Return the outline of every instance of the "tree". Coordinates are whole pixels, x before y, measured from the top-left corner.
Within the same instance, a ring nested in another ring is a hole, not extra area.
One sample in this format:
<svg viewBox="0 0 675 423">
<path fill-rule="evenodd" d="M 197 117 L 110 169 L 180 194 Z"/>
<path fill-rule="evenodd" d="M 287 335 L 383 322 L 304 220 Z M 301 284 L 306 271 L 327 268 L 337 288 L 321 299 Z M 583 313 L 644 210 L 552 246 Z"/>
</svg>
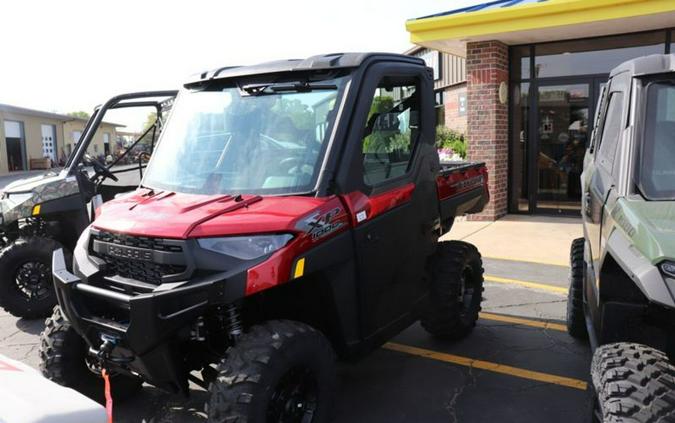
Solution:
<svg viewBox="0 0 675 423">
<path fill-rule="evenodd" d="M 84 111 L 73 111 L 75 112 L 71 112 L 67 113 L 67 115 L 73 117 L 82 119 L 87 120 L 90 118 L 90 114 Z"/>
<path fill-rule="evenodd" d="M 143 128 L 141 132 L 145 132 L 148 128 L 154 124 L 157 119 L 157 114 L 155 111 L 151 112 L 147 115 L 146 120 L 143 126 Z"/>
<path fill-rule="evenodd" d="M 270 109 L 279 117 L 283 116 L 289 118 L 297 130 L 310 130 L 314 129 L 314 113 L 310 110 L 309 106 L 296 99 L 290 99 L 282 98 Z"/>
</svg>

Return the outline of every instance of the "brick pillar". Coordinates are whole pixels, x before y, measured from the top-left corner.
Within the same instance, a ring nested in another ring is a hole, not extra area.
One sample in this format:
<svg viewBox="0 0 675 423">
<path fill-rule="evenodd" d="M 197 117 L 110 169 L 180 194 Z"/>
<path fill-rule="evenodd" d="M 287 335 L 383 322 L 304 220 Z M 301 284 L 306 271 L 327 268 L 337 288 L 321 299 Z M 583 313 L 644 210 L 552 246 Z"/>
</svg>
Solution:
<svg viewBox="0 0 675 423">
<path fill-rule="evenodd" d="M 467 160 L 485 162 L 488 168 L 489 178 L 490 201 L 482 213 L 470 216 L 469 220 L 496 220 L 507 213 L 508 149 L 508 100 L 503 105 L 499 98 L 499 87 L 502 82 L 508 84 L 508 47 L 503 43 L 496 41 L 468 43 L 466 60 L 468 123 L 467 133 L 468 139 Z"/>
</svg>

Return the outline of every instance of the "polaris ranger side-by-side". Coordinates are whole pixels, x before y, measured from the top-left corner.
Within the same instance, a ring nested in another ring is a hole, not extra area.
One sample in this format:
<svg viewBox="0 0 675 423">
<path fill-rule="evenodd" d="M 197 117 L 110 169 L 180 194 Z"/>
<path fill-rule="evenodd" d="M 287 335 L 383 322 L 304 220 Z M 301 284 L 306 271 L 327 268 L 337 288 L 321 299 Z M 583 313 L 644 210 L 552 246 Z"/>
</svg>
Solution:
<svg viewBox="0 0 675 423">
<path fill-rule="evenodd" d="M 675 358 L 675 55 L 653 55 L 629 61 L 614 69 L 600 99 L 594 133 L 586 155 L 582 177 L 584 238 L 573 241 L 571 252 L 571 281 L 568 302 L 567 324 L 571 335 L 582 338 L 589 336 L 595 351 L 591 372 L 595 394 L 594 420 L 604 422 L 662 422 L 675 420 L 675 368 L 669 360 Z"/>
<path fill-rule="evenodd" d="M 51 379 L 98 398 L 102 395 L 101 368 L 110 372 L 114 399 L 134 394 L 144 381 L 167 391 L 187 393 L 189 380 L 210 390 L 207 412 L 211 421 L 323 422 L 329 418 L 335 380 L 334 354 L 351 358 L 370 351 L 419 319 L 432 335 L 448 338 L 464 337 L 474 327 L 480 308 L 483 281 L 481 256 L 473 245 L 455 241 L 437 243 L 450 228 L 456 215 L 481 211 L 488 200 L 487 171 L 483 164 L 440 164 L 434 141 L 435 121 L 432 73 L 421 59 L 401 55 L 375 54 L 335 54 L 206 72 L 179 93 L 139 189 L 102 205 L 99 216 L 80 238 L 74 252 L 73 272 L 67 270 L 64 253 L 54 253 L 54 281 L 60 305 L 43 331 L 40 351 L 42 372 Z"/>
<path fill-rule="evenodd" d="M 89 147 L 107 112 L 113 110 L 136 108 L 148 111 L 155 110 L 161 119 L 163 107 L 166 110 L 177 91 L 161 91 L 127 94 L 116 96 L 94 111 L 63 170 L 14 182 L 3 188 L 0 203 L 0 306 L 16 316 L 31 318 L 48 316 L 57 302 L 52 285 L 51 269 L 52 251 L 61 248 L 68 257 L 80 234 L 90 222 L 96 207 L 119 193 L 133 190 L 137 187 L 146 161 L 139 147 L 147 148 L 149 152 L 161 125 L 160 118 L 152 125 L 114 161 L 107 165 L 89 154 Z M 132 159 L 131 154 L 138 155 L 133 165 L 121 166 Z M 89 203 L 93 209 L 86 210 Z"/>
</svg>

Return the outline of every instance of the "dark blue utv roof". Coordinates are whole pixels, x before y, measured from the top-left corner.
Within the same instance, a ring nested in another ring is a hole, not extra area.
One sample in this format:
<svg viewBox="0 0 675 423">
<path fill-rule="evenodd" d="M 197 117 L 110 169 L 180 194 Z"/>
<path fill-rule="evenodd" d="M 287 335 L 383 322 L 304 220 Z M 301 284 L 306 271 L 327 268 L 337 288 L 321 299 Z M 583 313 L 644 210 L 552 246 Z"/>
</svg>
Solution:
<svg viewBox="0 0 675 423">
<path fill-rule="evenodd" d="M 418 58 L 395 53 L 334 53 L 314 56 L 304 59 L 294 59 L 274 61 L 248 66 L 239 66 L 225 67 L 203 72 L 184 85 L 188 86 L 209 80 L 235 78 L 244 76 L 291 72 L 353 68 L 358 67 L 369 59 L 378 59 L 392 61 L 399 61 L 417 64 L 424 66 L 424 61 Z"/>
</svg>

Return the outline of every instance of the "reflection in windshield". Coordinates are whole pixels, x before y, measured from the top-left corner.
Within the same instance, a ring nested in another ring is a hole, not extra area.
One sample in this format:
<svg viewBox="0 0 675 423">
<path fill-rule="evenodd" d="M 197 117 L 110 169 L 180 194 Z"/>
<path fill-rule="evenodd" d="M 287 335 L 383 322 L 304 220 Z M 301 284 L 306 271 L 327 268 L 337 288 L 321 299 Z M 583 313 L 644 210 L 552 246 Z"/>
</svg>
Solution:
<svg viewBox="0 0 675 423">
<path fill-rule="evenodd" d="M 261 193 L 268 194 L 299 193 L 311 190 L 316 180 L 328 129 L 333 119 L 344 78 L 321 82 L 335 85 L 335 88 L 298 92 L 293 91 L 258 95 L 248 95 L 237 88 L 232 88 L 182 93 L 174 106 L 174 111 L 165 128 L 148 169 L 143 185 L 154 188 L 190 193 L 207 194 Z"/>
<path fill-rule="evenodd" d="M 675 81 L 659 83 L 654 83 L 649 86 L 648 91 L 647 109 L 645 127 L 645 137 L 643 143 L 642 160 L 640 173 L 641 187 L 645 196 L 650 199 L 659 200 L 675 200 Z"/>
</svg>

